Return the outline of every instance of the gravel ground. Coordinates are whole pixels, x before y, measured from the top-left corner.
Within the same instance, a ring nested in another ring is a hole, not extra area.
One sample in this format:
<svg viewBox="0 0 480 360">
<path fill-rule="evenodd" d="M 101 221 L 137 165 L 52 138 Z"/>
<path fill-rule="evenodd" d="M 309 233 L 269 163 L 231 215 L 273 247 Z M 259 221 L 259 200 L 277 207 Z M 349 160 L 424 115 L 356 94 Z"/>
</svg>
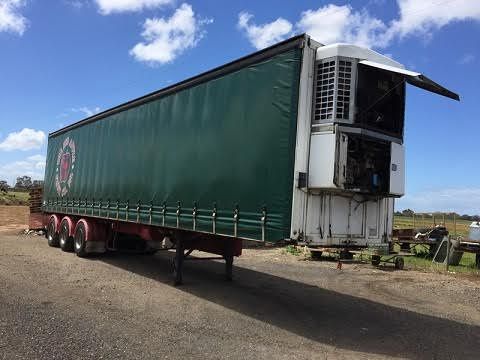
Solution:
<svg viewBox="0 0 480 360">
<path fill-rule="evenodd" d="M 370 359 L 397 358 L 420 359 L 480 359 L 480 279 L 473 277 L 404 271 L 379 270 L 368 265 L 348 264 L 338 271 L 334 262 L 301 261 L 276 249 L 248 249 L 236 262 L 234 283 L 223 282 L 223 263 L 214 261 L 187 261 L 185 268 L 183 287 L 173 287 L 169 271 L 173 254 L 163 253 L 150 256 L 117 253 L 85 260 L 48 246 L 44 237 L 4 234 L 0 235 L 0 359 L 173 359 L 177 358 L 250 359 Z"/>
</svg>

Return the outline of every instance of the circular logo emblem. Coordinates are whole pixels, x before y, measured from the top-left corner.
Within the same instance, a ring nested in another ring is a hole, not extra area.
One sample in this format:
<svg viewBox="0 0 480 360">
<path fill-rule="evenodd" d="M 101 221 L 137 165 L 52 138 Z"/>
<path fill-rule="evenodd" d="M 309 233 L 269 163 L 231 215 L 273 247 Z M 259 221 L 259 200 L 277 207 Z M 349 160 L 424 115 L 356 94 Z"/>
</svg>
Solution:
<svg viewBox="0 0 480 360">
<path fill-rule="evenodd" d="M 56 164 L 55 184 L 56 190 L 58 195 L 62 197 L 66 195 L 71 187 L 73 179 L 73 173 L 76 157 L 76 153 L 75 144 L 74 140 L 67 137 L 63 142 L 61 147 L 58 153 Z"/>
</svg>

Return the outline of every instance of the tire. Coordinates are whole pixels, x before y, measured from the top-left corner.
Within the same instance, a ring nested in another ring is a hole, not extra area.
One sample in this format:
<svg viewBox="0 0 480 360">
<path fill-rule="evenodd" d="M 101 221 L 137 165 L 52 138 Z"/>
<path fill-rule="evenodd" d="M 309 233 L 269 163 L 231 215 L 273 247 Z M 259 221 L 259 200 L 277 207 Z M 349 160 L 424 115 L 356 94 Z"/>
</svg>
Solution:
<svg viewBox="0 0 480 360">
<path fill-rule="evenodd" d="M 396 257 L 395 260 L 395 269 L 402 270 L 404 269 L 404 259 L 401 257 Z"/>
<path fill-rule="evenodd" d="M 73 250 L 73 240 L 70 236 L 70 227 L 68 221 L 64 219 L 61 223 L 60 225 L 59 238 L 60 247 L 62 251 L 69 252 Z"/>
<path fill-rule="evenodd" d="M 371 264 L 374 266 L 379 266 L 381 261 L 381 257 L 378 255 L 372 255 L 371 260 Z"/>
<path fill-rule="evenodd" d="M 49 221 L 48 225 L 47 226 L 46 236 L 48 244 L 51 247 L 58 247 L 59 245 L 58 233 L 56 231 L 55 223 L 55 219 L 52 217 Z"/>
<path fill-rule="evenodd" d="M 76 227 L 74 237 L 73 239 L 74 249 L 75 254 L 79 257 L 85 257 L 89 254 L 86 251 L 86 232 L 85 225 L 81 222 L 80 221 Z"/>
</svg>

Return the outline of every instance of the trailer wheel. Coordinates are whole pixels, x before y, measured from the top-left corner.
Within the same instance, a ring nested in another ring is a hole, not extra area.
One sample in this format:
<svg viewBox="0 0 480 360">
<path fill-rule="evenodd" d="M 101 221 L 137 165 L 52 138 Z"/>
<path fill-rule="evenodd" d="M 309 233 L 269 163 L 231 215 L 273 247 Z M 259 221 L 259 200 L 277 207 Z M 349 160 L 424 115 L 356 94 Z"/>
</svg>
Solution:
<svg viewBox="0 0 480 360">
<path fill-rule="evenodd" d="M 60 226 L 60 232 L 59 237 L 60 247 L 62 251 L 72 251 L 73 249 L 73 240 L 70 236 L 70 227 L 69 222 L 65 219 L 63 219 Z"/>
<path fill-rule="evenodd" d="M 76 227 L 74 237 L 74 250 L 77 256 L 81 257 L 85 257 L 87 256 L 86 247 L 86 232 L 85 225 L 81 222 L 79 222 Z"/>
<path fill-rule="evenodd" d="M 395 260 L 395 269 L 402 270 L 404 269 L 404 261 L 403 257 L 396 257 Z"/>
<path fill-rule="evenodd" d="M 378 255 L 372 255 L 371 258 L 371 264 L 374 266 L 379 266 L 381 261 L 381 257 Z"/>
<path fill-rule="evenodd" d="M 47 226 L 46 238 L 47 236 L 48 245 L 52 247 L 58 247 L 59 245 L 58 233 L 56 232 L 55 219 L 53 216 L 49 221 L 49 222 Z"/>
</svg>

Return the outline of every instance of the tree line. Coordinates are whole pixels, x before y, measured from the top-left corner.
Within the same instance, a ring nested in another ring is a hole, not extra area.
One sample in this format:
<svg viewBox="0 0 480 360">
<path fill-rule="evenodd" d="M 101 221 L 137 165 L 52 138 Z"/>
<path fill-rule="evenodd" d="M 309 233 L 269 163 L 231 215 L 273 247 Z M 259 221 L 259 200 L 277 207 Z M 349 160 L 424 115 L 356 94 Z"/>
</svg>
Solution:
<svg viewBox="0 0 480 360">
<path fill-rule="evenodd" d="M 45 181 L 41 180 L 32 180 L 30 176 L 21 176 L 16 178 L 16 181 L 14 187 L 10 186 L 6 180 L 0 180 L 0 191 L 4 192 L 11 191 L 26 191 L 32 188 L 39 187 L 43 187 Z"/>
<path fill-rule="evenodd" d="M 426 220 L 434 217 L 438 219 L 445 215 L 445 219 L 453 219 L 454 217 L 457 219 L 473 221 L 480 221 L 480 215 L 459 214 L 454 212 L 447 212 L 443 213 L 441 212 L 423 213 L 419 214 L 415 213 L 412 209 L 406 209 L 402 211 L 396 211 L 395 214 L 397 216 L 402 216 L 411 217 L 415 214 L 418 216 L 423 216 Z"/>
</svg>

